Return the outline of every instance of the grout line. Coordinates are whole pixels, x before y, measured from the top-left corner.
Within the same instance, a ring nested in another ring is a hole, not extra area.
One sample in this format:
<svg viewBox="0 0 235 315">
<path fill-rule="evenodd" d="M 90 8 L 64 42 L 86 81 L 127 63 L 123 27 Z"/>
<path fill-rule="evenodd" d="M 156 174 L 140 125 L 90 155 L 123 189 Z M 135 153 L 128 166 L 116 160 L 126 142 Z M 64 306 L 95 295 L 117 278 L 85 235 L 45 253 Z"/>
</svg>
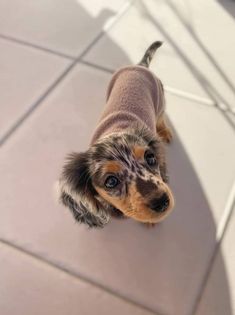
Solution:
<svg viewBox="0 0 235 315">
<path fill-rule="evenodd" d="M 219 242 L 223 239 L 225 231 L 226 231 L 227 227 L 233 211 L 233 209 L 235 206 L 235 179 L 234 182 L 230 191 L 225 208 L 223 212 L 222 217 L 218 225 L 216 236 L 216 241 Z"/>
<path fill-rule="evenodd" d="M 234 115 L 235 115 L 235 107 L 231 107 L 229 110 L 227 107 L 223 102 L 217 102 L 215 103 L 214 101 L 207 98 L 203 97 L 190 93 L 164 85 L 165 90 L 169 93 L 183 98 L 188 99 L 195 102 L 200 103 L 204 105 L 213 106 L 217 108 L 226 113 L 230 113 Z"/>
<path fill-rule="evenodd" d="M 78 58 L 78 61 L 80 61 L 90 50 L 100 39 L 103 35 L 105 35 L 116 23 L 128 10 L 131 6 L 136 0 L 129 0 L 123 4 L 118 11 L 116 15 L 115 15 L 106 22 L 103 27 L 101 31 L 95 38 L 80 55 Z"/>
<path fill-rule="evenodd" d="M 206 105 L 215 105 L 215 103 L 211 100 L 205 97 L 203 97 L 196 95 L 195 94 L 184 91 L 174 88 L 171 87 L 167 85 L 164 85 L 164 89 L 169 93 L 178 96 L 188 99 L 189 99 L 196 102 L 205 104 Z"/>
<path fill-rule="evenodd" d="M 115 71 L 112 69 L 104 67 L 105 66 L 101 66 L 97 64 L 94 64 L 94 63 L 81 59 L 83 60 L 79 60 L 79 62 L 92 68 L 94 68 L 101 71 L 105 72 L 109 74 L 113 74 Z"/>
<path fill-rule="evenodd" d="M 45 264 L 59 271 L 63 272 L 72 277 L 89 284 L 99 289 L 128 303 L 134 306 L 142 309 L 154 315 L 164 315 L 157 312 L 147 306 L 144 305 L 126 297 L 120 293 L 116 292 L 112 289 L 109 288 L 104 285 L 98 283 L 91 279 L 79 273 L 80 272 L 73 271 L 64 266 L 50 260 L 48 258 L 42 257 L 40 255 L 35 253 L 9 241 L 0 238 L 0 243 L 4 244 L 4 245 L 13 249 L 20 252 L 20 253 L 35 259 L 41 263 Z"/>
<path fill-rule="evenodd" d="M 18 39 L 11 36 L 6 35 L 2 34 L 0 34 L 0 39 L 1 39 L 19 44 L 23 46 L 24 46 L 32 48 L 55 55 L 59 57 L 62 57 L 68 59 L 73 60 L 76 58 L 58 51 L 56 51 L 52 49 L 41 46 L 37 44 L 31 43 L 24 40 Z"/>
<path fill-rule="evenodd" d="M 129 0 L 125 2 L 123 2 L 125 3 L 121 6 L 116 15 L 115 15 L 106 22 L 103 27 L 103 31 L 106 32 L 111 29 L 114 25 L 128 10 L 136 1 L 137 0 Z"/>
<path fill-rule="evenodd" d="M 111 20 L 106 23 L 102 29 L 94 38 L 90 43 L 81 53 L 77 58 L 73 60 L 70 64 L 62 73 L 46 90 L 29 108 L 26 112 L 25 111 L 8 130 L 0 139 L 0 148 L 9 138 L 22 124 L 46 98 L 57 86 L 66 76 L 83 57 L 98 41 L 119 19 L 130 7 L 135 0 L 125 2 L 115 16 Z M 38 46 L 32 44 L 31 47 L 42 49 L 42 47 Z M 53 51 L 44 49 L 51 53 L 55 53 Z M 21 41 L 17 41 L 21 43 L 27 44 Z"/>
<path fill-rule="evenodd" d="M 68 73 L 75 65 L 76 64 L 76 60 L 75 59 L 60 75 L 46 90 L 28 109 L 28 110 L 21 115 L 21 117 L 16 120 L 16 121 L 0 139 L 0 148 L 9 138 L 22 124 L 39 106 L 45 99 L 55 88 L 64 78 Z"/>
<path fill-rule="evenodd" d="M 78 57 L 71 56 L 61 52 L 36 44 L 20 39 L 16 38 L 15 37 L 3 34 L 0 33 L 0 39 L 4 39 L 4 40 L 12 42 L 25 46 L 29 47 L 46 52 L 58 56 L 72 60 L 79 59 L 81 59 L 96 43 L 108 30 L 112 28 L 112 27 L 127 11 L 130 7 L 136 0 L 128 0 L 121 6 L 116 15 L 115 15 L 106 22 L 102 28 L 101 32 L 91 42 Z"/>
<path fill-rule="evenodd" d="M 214 250 L 211 257 L 206 271 L 202 281 L 201 287 L 198 291 L 198 295 L 197 295 L 194 303 L 193 308 L 192 314 L 196 314 L 198 307 L 203 296 L 204 291 L 207 284 L 214 264 L 219 250 L 220 250 L 222 241 L 223 241 L 226 232 L 235 206 L 235 181 L 234 181 L 228 197 L 226 205 L 224 210 L 216 232 L 216 242 Z"/>
<path fill-rule="evenodd" d="M 234 107 L 229 110 L 227 108 L 222 102 L 216 103 L 209 99 L 208 98 L 199 96 L 195 94 L 191 93 L 175 88 L 171 87 L 167 85 L 164 85 L 164 90 L 168 93 L 176 96 L 179 97 L 190 100 L 194 102 L 200 103 L 200 104 L 218 108 L 224 112 L 229 113 L 231 113 L 235 115 L 235 107 Z M 93 63 L 89 61 L 83 60 L 79 60 L 79 62 L 93 68 L 103 71 L 107 73 L 112 74 L 116 71 L 115 70 Z"/>
</svg>

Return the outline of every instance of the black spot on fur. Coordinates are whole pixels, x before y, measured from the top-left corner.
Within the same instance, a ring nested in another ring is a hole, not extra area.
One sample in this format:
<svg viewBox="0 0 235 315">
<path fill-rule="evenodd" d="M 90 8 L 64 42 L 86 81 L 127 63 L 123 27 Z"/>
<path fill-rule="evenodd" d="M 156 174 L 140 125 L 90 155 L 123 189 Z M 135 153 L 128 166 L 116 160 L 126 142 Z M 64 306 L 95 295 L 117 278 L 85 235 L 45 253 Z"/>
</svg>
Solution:
<svg viewBox="0 0 235 315">
<path fill-rule="evenodd" d="M 136 172 L 137 172 L 137 175 L 142 176 L 143 176 L 143 174 L 142 170 L 138 168 Z"/>
<path fill-rule="evenodd" d="M 134 172 L 135 172 L 135 170 L 136 168 L 134 164 L 131 164 L 131 171 Z"/>
<path fill-rule="evenodd" d="M 143 197 L 144 196 L 145 196 L 153 191 L 157 189 L 157 186 L 151 181 L 150 180 L 146 181 L 142 179 L 139 177 L 137 177 L 136 184 L 137 189 Z"/>
<path fill-rule="evenodd" d="M 114 217 L 119 218 L 123 218 L 124 216 L 124 214 L 118 209 L 114 207 L 113 207 L 111 211 L 111 215 Z"/>
<path fill-rule="evenodd" d="M 125 165 L 128 165 L 126 166 L 130 167 L 130 164 L 128 160 L 126 160 L 126 158 L 124 156 L 120 155 L 118 155 L 117 158 L 119 160 Z"/>
</svg>

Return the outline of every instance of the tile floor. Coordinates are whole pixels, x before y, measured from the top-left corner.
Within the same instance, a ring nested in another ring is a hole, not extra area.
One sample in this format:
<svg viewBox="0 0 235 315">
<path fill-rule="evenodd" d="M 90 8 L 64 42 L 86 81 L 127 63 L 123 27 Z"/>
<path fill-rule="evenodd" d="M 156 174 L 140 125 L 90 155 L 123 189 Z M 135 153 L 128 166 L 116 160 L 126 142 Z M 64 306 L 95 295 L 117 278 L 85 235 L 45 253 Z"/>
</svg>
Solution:
<svg viewBox="0 0 235 315">
<path fill-rule="evenodd" d="M 235 218 L 233 212 L 235 205 L 235 69 L 234 65 L 235 45 L 235 2 L 231 0 L 206 1 L 160 0 L 133 1 L 121 0 L 74 0 L 12 1 L 0 0 L 0 188 L 0 315 L 28 314 L 87 315 L 93 314 L 218 315 L 235 315 Z M 86 149 L 104 103 L 106 90 L 112 71 L 121 66 L 138 62 L 143 52 L 150 43 L 155 39 L 163 40 L 164 44 L 153 61 L 151 68 L 165 83 L 168 117 L 174 132 L 174 142 L 167 149 L 168 162 L 172 188 L 176 197 L 176 207 L 171 216 L 153 229 L 149 230 L 130 220 L 122 222 L 114 220 L 102 230 L 90 230 L 75 224 L 69 212 L 55 202 L 53 188 L 65 156 L 69 151 L 81 151 Z"/>
</svg>

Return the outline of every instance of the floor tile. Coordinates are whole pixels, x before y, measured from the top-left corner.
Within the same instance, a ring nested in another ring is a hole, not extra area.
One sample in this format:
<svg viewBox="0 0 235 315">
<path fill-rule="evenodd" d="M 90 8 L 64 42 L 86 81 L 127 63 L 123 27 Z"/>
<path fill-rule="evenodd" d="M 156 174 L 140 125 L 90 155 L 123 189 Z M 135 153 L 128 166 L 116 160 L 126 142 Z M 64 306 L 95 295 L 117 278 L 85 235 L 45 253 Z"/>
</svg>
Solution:
<svg viewBox="0 0 235 315">
<path fill-rule="evenodd" d="M 235 126 L 231 126 L 224 115 L 218 109 L 177 97 L 167 94 L 167 110 L 168 116 L 178 137 L 183 144 L 192 166 L 196 173 L 201 186 L 206 196 L 216 223 L 218 224 L 222 215 L 230 190 L 232 184 L 234 180 L 235 168 L 234 159 L 235 161 Z M 187 173 L 183 174 L 177 175 L 186 183 L 188 182 Z M 174 152 L 169 156 L 174 160 Z"/>
<path fill-rule="evenodd" d="M 222 242 L 222 245 L 218 252 L 206 285 L 205 290 L 203 293 L 202 298 L 199 304 L 196 315 L 221 315 L 219 314 L 234 315 L 235 313 L 235 276 L 234 272 L 235 260 L 235 251 L 234 247 L 235 231 L 235 217 L 234 214 L 230 222 L 224 238 Z M 223 276 L 226 275 L 226 278 Z"/>
<path fill-rule="evenodd" d="M 99 33 L 104 25 L 117 11 L 124 1 L 124 0 L 113 1 L 101 0 L 98 5 L 96 0 L 89 1 L 89 7 L 86 0 L 76 1 L 77 0 L 69 1 L 63 0 L 59 1 L 51 0 L 32 1 L 30 2 L 23 0 L 14 2 L 5 0 L 0 0 L 0 33 L 18 39 L 72 56 L 78 56 L 90 43 Z"/>
<path fill-rule="evenodd" d="M 35 50 L 34 48 L 23 47 L 5 40 L 0 40 L 0 49 L 1 53 L 0 64 L 1 73 L 0 78 L 0 85 L 1 89 L 0 98 L 1 107 L 0 124 L 0 139 L 8 130 L 20 117 L 23 113 L 27 111 L 32 104 L 43 94 L 52 82 L 59 76 L 69 63 L 66 59 Z"/>
<path fill-rule="evenodd" d="M 0 272 L 1 276 L 0 289 L 0 313 L 6 315 L 31 314 L 35 315 L 48 314 L 64 315 L 65 314 L 71 315 L 76 314 L 89 315 L 94 313 L 99 315 L 118 314 L 131 315 L 129 314 L 150 315 L 151 313 L 141 309 L 106 292 L 66 273 L 39 261 L 38 260 L 5 245 L 0 244 Z"/>
<path fill-rule="evenodd" d="M 93 48 L 84 59 L 88 61 L 113 69 L 127 64 L 138 63 L 149 44 L 156 40 L 163 40 L 164 44 L 159 50 L 151 66 L 162 79 L 166 85 L 223 103 L 227 106 L 234 107 L 235 95 L 235 79 L 234 67 L 232 67 L 235 43 L 235 39 L 228 35 L 235 31 L 234 19 L 224 8 L 218 1 L 209 1 L 205 4 L 203 0 L 197 1 L 151 0 L 147 1 L 136 1 L 128 12 L 118 22 Z"/>
<path fill-rule="evenodd" d="M 176 199 L 176 207 L 169 219 L 152 229 L 146 229 L 139 224 L 130 220 L 119 221 L 114 220 L 102 230 L 89 230 L 74 223 L 69 211 L 54 203 L 52 188 L 60 172 L 64 157 L 69 151 L 82 151 L 86 149 L 104 103 L 107 86 L 110 76 L 89 67 L 79 65 L 73 70 L 43 104 L 30 117 L 3 147 L 0 159 L 1 186 L 0 209 L 0 237 L 18 245 L 76 273 L 103 285 L 115 292 L 162 314 L 189 314 L 201 284 L 215 246 L 216 226 L 221 216 L 232 178 L 231 161 L 234 161 L 232 130 L 215 109 L 200 105 L 172 96 L 168 96 L 168 113 L 175 130 L 175 139 L 168 152 L 169 168 L 171 183 Z"/>
</svg>

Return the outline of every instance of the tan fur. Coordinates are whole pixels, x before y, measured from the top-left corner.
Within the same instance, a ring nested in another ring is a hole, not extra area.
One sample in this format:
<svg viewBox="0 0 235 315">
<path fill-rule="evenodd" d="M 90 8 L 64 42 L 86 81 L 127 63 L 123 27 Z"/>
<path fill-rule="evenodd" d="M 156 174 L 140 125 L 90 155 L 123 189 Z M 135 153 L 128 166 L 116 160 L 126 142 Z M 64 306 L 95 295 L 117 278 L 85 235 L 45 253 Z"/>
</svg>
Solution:
<svg viewBox="0 0 235 315">
<path fill-rule="evenodd" d="M 172 141 L 173 136 L 171 130 L 167 125 L 165 119 L 164 114 L 163 114 L 158 118 L 156 127 L 157 131 L 157 132 L 164 142 L 169 143 Z"/>
<path fill-rule="evenodd" d="M 140 159 L 144 159 L 144 156 L 146 149 L 145 147 L 135 145 L 133 148 L 133 153 L 135 157 L 137 160 Z"/>
<path fill-rule="evenodd" d="M 120 163 L 116 161 L 109 161 L 105 163 L 103 167 L 104 174 L 105 173 L 116 173 L 120 172 L 122 168 L 121 167 Z"/>
</svg>

